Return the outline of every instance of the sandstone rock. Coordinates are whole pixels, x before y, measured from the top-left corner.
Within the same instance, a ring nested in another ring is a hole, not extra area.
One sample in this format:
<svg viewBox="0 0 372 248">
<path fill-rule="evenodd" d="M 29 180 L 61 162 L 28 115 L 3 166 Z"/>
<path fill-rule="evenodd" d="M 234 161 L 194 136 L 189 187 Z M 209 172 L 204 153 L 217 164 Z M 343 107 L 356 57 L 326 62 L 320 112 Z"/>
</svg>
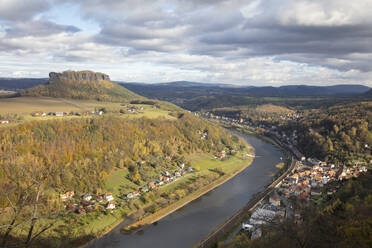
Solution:
<svg viewBox="0 0 372 248">
<path fill-rule="evenodd" d="M 103 73 L 98 72 L 86 71 L 65 71 L 61 73 L 51 72 L 49 74 L 49 82 L 58 81 L 62 79 L 66 79 L 76 81 L 82 81 L 80 80 L 89 81 L 96 81 L 103 80 L 110 81 L 110 79 L 108 75 Z"/>
</svg>

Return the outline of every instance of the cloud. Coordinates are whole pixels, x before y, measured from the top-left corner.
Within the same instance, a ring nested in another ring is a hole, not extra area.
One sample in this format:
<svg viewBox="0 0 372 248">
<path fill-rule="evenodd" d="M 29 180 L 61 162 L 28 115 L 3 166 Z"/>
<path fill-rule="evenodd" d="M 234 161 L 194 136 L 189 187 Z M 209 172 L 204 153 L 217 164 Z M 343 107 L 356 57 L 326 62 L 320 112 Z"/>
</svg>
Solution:
<svg viewBox="0 0 372 248">
<path fill-rule="evenodd" d="M 34 36 L 38 36 L 38 37 L 51 35 L 64 32 L 70 33 L 74 33 L 80 31 L 80 29 L 74 26 L 68 25 L 62 25 L 54 23 L 44 19 L 38 19 L 40 20 L 35 20 L 24 22 L 19 22 L 15 23 L 9 28 L 5 29 L 8 37 L 13 37 Z"/>
<path fill-rule="evenodd" d="M 21 20 L 23 21 L 31 19 L 38 14 L 49 9 L 52 2 L 43 0 L 2 0 L 0 3 L 0 20 L 5 20 L 12 21 Z"/>
<path fill-rule="evenodd" d="M 113 73 L 113 78 L 130 79 L 137 81 L 160 81 L 180 79 L 249 84 L 271 84 L 360 82 L 370 84 L 369 80 L 372 70 L 372 18 L 370 14 L 372 2 L 368 0 L 349 1 L 343 0 L 187 0 L 52 0 L 18 1 L 2 0 L 0 4 L 0 58 L 8 59 L 21 57 L 25 60 L 34 61 L 38 58 L 54 65 L 92 66 L 105 68 Z M 57 23 L 51 19 L 50 7 L 56 9 L 61 6 L 74 6 L 79 20 L 95 24 L 99 29 L 93 33 L 85 32 L 84 28 L 79 29 L 72 23 Z M 23 67 L 18 71 L 25 71 Z"/>
</svg>

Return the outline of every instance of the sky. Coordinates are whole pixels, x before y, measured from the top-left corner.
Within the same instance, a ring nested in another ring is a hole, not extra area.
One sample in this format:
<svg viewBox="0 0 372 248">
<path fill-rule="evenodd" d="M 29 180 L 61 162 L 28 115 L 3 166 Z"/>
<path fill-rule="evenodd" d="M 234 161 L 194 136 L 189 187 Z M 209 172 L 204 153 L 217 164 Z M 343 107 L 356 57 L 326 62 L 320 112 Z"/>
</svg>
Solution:
<svg viewBox="0 0 372 248">
<path fill-rule="evenodd" d="M 210 83 L 223 83 L 241 85 L 271 86 L 302 84 L 312 85 L 363 84 L 372 87 L 372 0 L 164 0 L 0 0 L 0 77 L 48 77 L 49 71 L 80 70 L 90 70 L 103 72 L 110 75 L 111 79 L 120 81 L 153 83 L 183 80 Z"/>
</svg>

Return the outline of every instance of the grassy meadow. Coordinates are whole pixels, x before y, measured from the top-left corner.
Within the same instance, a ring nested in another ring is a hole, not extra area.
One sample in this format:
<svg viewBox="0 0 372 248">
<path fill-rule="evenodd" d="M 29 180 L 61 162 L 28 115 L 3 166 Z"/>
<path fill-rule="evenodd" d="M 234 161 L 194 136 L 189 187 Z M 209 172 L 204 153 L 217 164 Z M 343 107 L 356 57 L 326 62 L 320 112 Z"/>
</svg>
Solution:
<svg viewBox="0 0 372 248">
<path fill-rule="evenodd" d="M 105 108 L 107 112 L 119 114 L 120 109 L 126 109 L 122 104 L 127 104 L 128 107 L 133 107 L 140 108 L 144 108 L 136 113 L 128 113 L 120 114 L 120 116 L 130 118 L 139 118 L 143 117 L 152 118 L 156 118 L 163 117 L 169 119 L 173 119 L 175 118 L 169 115 L 170 111 L 143 104 L 132 104 L 115 102 L 106 102 L 90 100 L 78 100 L 58 98 L 42 97 L 16 97 L 12 98 L 0 98 L 0 115 L 4 116 L 9 115 L 16 114 L 20 116 L 25 120 L 45 120 L 57 118 L 62 118 L 60 117 L 51 116 L 39 117 L 33 117 L 31 114 L 35 112 L 67 112 L 65 113 L 76 112 L 82 113 L 98 109 Z M 65 118 L 80 118 L 77 116 L 66 116 Z"/>
</svg>

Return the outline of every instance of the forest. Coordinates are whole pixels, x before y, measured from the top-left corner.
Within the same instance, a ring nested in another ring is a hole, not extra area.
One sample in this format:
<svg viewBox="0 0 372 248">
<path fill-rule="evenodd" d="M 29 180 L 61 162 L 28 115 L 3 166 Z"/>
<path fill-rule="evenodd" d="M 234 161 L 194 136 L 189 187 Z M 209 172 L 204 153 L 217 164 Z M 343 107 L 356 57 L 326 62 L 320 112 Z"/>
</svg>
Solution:
<svg viewBox="0 0 372 248">
<path fill-rule="evenodd" d="M 329 108 L 321 109 L 315 109 L 304 112 L 303 117 L 296 122 L 289 122 L 284 126 L 284 130 L 297 130 L 298 136 L 298 147 L 305 155 L 334 162 L 332 163 L 351 165 L 357 163 L 367 163 L 371 159 L 370 148 L 372 145 L 372 102 L 360 102 L 342 105 L 337 105 Z"/>
<path fill-rule="evenodd" d="M 2 128 L 0 134 L 0 187 L 3 189 L 0 194 L 0 209 L 1 213 L 0 224 L 0 245 L 4 246 L 17 241 L 29 246 L 47 230 L 53 227 L 53 219 L 59 218 L 65 214 L 63 205 L 60 198 L 60 194 L 73 190 L 77 196 L 89 192 L 96 194 L 104 193 L 106 179 L 114 169 L 127 169 L 129 173 L 128 177 L 134 184 L 141 185 L 155 179 L 162 171 L 177 168 L 180 162 L 188 163 L 184 155 L 200 152 L 213 153 L 218 152 L 227 147 L 238 148 L 237 139 L 225 130 L 204 120 L 195 117 L 187 113 L 179 113 L 174 121 L 163 119 L 125 119 L 113 116 L 90 118 L 66 119 L 43 121 L 29 121 L 7 128 Z M 199 133 L 208 133 L 207 138 L 201 139 Z"/>
<path fill-rule="evenodd" d="M 296 105 L 289 107 L 271 104 L 252 104 L 245 106 L 241 106 L 217 108 L 211 110 L 208 112 L 218 116 L 223 116 L 237 119 L 241 118 L 259 131 L 263 131 L 258 127 L 263 126 L 270 130 L 274 125 L 277 129 L 275 131 L 292 138 L 295 131 L 296 135 L 295 141 L 297 148 L 307 157 L 313 157 L 341 165 L 343 164 L 350 165 L 357 163 L 367 163 L 372 159 L 370 151 L 372 144 L 372 101 L 357 101 L 339 104 L 337 101 L 332 103 L 331 106 L 324 106 L 320 108 L 307 107 L 307 109 L 303 108 L 304 102 L 299 101 Z"/>
</svg>

